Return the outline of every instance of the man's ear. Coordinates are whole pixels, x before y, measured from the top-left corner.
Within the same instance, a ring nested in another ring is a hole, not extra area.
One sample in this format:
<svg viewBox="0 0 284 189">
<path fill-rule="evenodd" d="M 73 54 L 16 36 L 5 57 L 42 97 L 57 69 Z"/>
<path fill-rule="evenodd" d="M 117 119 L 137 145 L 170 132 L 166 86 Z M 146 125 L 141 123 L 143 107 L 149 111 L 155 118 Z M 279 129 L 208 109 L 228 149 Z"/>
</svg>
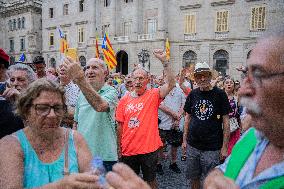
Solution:
<svg viewBox="0 0 284 189">
<path fill-rule="evenodd" d="M 104 72 L 105 77 L 107 77 L 109 74 L 109 70 L 107 68 Z"/>
</svg>

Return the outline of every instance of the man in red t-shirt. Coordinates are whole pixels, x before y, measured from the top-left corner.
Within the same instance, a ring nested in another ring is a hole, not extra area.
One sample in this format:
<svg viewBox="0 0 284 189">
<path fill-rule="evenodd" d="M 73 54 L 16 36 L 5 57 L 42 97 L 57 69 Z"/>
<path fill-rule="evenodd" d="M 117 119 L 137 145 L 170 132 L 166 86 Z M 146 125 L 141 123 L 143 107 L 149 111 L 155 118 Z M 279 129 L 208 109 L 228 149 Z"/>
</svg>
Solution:
<svg viewBox="0 0 284 189">
<path fill-rule="evenodd" d="M 141 168 L 144 180 L 147 181 L 152 188 L 157 188 L 156 173 L 156 166 L 158 158 L 157 150 L 162 146 L 162 143 L 159 135 L 158 126 L 158 110 L 160 103 L 167 94 L 172 90 L 175 85 L 174 77 L 169 68 L 169 64 L 166 60 L 166 53 L 160 49 L 156 49 L 153 53 L 163 64 L 165 74 L 167 79 L 165 84 L 159 88 L 147 89 L 147 85 L 149 80 L 147 71 L 142 68 L 138 68 L 133 72 L 134 86 L 134 91 L 125 95 L 120 101 L 117 107 L 116 114 L 116 119 L 118 122 L 118 138 L 119 154 L 122 155 L 122 161 L 128 165 L 138 174 L 139 174 Z"/>
</svg>

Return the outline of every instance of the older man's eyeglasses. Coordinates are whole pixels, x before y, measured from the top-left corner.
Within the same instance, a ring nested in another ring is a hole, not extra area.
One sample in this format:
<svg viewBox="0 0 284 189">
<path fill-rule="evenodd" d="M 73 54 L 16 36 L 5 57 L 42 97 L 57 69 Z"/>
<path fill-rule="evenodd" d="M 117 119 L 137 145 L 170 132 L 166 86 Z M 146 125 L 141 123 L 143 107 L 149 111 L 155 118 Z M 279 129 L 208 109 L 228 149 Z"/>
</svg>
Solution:
<svg viewBox="0 0 284 189">
<path fill-rule="evenodd" d="M 44 104 L 33 104 L 32 106 L 34 107 L 37 115 L 42 116 L 46 116 L 50 113 L 51 109 L 53 109 L 56 116 L 63 117 L 67 110 L 66 106 L 62 105 L 56 105 L 52 106 Z"/>
<path fill-rule="evenodd" d="M 136 80 L 140 81 L 140 82 L 146 79 L 145 77 L 135 77 L 132 79 Z"/>
<path fill-rule="evenodd" d="M 271 79 L 275 77 L 279 77 L 284 75 L 284 72 L 276 73 L 266 73 L 260 69 L 258 68 L 253 68 L 250 70 L 248 70 L 247 75 L 248 77 L 252 78 L 256 85 L 257 84 L 259 86 L 263 85 L 262 84 L 263 80 L 267 79 Z"/>
</svg>

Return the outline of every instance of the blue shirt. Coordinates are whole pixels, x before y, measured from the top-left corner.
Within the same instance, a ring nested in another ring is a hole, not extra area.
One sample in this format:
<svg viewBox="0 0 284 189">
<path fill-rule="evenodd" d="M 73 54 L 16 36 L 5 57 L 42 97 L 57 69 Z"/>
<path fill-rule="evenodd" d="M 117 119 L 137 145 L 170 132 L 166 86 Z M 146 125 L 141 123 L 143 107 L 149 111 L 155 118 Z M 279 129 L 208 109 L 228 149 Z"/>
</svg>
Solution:
<svg viewBox="0 0 284 189">
<path fill-rule="evenodd" d="M 274 178 L 284 175 L 284 160 L 281 162 L 276 164 L 271 167 L 266 169 L 260 173 L 255 177 L 253 177 L 257 165 L 265 149 L 269 143 L 269 140 L 258 131 L 256 129 L 257 144 L 254 150 L 241 170 L 236 180 L 236 184 L 240 186 L 241 189 L 252 189 L 261 188 L 259 187 Z M 230 156 L 229 156 L 223 164 L 217 167 L 218 168 L 224 173 L 226 169 Z"/>
</svg>

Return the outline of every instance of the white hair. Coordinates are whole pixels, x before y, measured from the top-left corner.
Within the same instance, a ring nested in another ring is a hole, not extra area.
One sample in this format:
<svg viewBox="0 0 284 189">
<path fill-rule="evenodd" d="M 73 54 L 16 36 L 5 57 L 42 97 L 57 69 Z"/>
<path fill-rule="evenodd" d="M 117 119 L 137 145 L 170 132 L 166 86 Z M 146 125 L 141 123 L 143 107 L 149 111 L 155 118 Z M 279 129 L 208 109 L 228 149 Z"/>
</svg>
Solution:
<svg viewBox="0 0 284 189">
<path fill-rule="evenodd" d="M 29 83 L 31 83 L 36 80 L 37 77 L 35 73 L 31 67 L 25 64 L 19 63 L 12 65 L 8 68 L 8 74 L 10 78 L 11 73 L 12 73 L 18 70 L 25 71 L 27 74 L 28 79 Z"/>
</svg>

